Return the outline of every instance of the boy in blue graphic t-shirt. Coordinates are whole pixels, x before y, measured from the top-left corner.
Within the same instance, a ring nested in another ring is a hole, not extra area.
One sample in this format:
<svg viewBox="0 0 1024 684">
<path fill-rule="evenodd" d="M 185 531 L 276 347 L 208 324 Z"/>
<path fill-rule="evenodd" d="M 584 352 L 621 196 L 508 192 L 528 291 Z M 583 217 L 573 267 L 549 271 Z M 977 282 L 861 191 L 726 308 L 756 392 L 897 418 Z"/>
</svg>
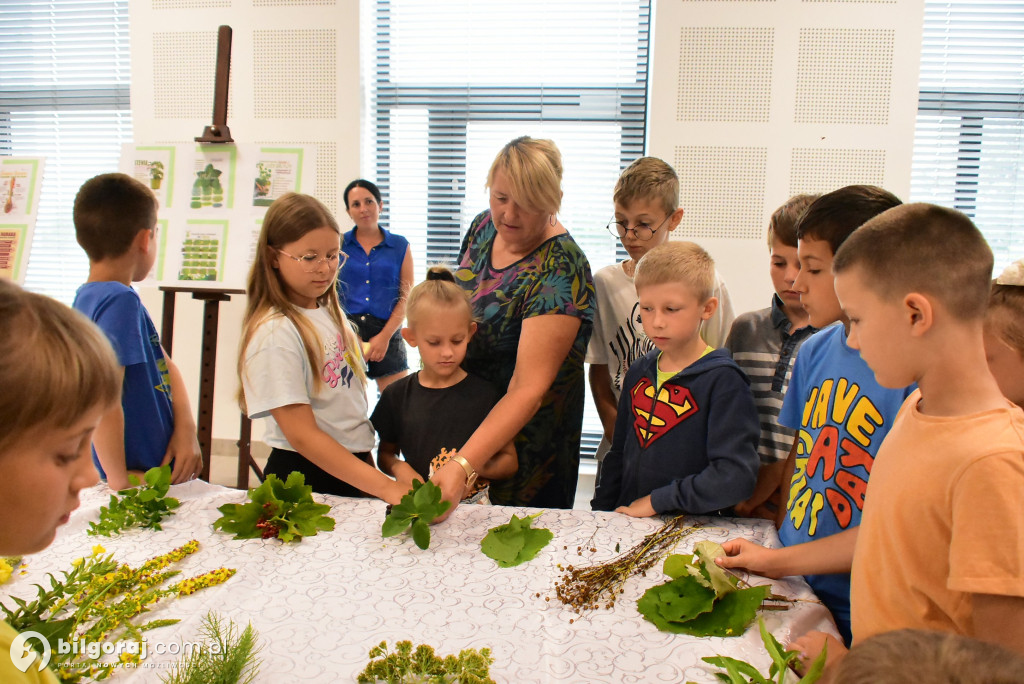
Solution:
<svg viewBox="0 0 1024 684">
<path fill-rule="evenodd" d="M 834 290 L 831 266 L 834 254 L 852 232 L 867 220 L 902 202 L 892 194 L 878 187 L 854 185 L 823 195 L 809 206 L 796 225 L 800 270 L 794 284 L 812 326 L 822 329 L 807 340 L 799 351 L 778 422 L 798 432 L 788 459 L 778 520 L 780 541 L 787 548 L 858 526 L 874 457 L 906 397 L 914 390 L 913 386 L 898 390 L 884 388 L 875 381 L 873 371 L 847 343 L 849 320 L 844 314 Z M 850 644 L 850 577 L 848 573 L 805 576 L 814 591 L 829 608 L 846 643 Z M 722 561 L 722 566 L 760 568 L 755 556 L 764 550 L 754 544 L 733 540 L 723 545 L 732 557 Z"/>
<path fill-rule="evenodd" d="M 95 322 L 109 338 L 122 368 L 122 401 L 102 417 L 93 437 L 93 458 L 98 471 L 114 491 L 129 487 L 128 472 L 139 474 L 157 465 L 172 464 L 172 483 L 183 482 L 201 473 L 202 458 L 196 436 L 196 428 L 181 374 L 164 351 L 154 325 L 131 283 L 145 279 L 155 261 L 157 250 L 156 234 L 157 200 L 150 189 L 124 173 L 101 174 L 85 182 L 76 196 L 73 212 L 77 240 L 90 259 L 89 280 L 79 288 L 72 306 Z"/>
</svg>

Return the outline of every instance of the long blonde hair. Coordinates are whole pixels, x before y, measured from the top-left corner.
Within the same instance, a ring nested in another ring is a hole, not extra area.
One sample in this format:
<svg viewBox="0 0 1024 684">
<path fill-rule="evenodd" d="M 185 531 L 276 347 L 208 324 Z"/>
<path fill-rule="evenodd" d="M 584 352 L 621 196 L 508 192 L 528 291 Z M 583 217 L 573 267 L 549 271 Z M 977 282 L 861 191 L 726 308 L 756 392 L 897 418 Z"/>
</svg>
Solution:
<svg viewBox="0 0 1024 684">
<path fill-rule="evenodd" d="M 243 321 L 243 330 L 238 361 L 238 373 L 240 381 L 246 374 L 246 350 L 259 326 L 270 319 L 280 316 L 289 320 L 298 330 L 311 368 L 318 369 L 323 361 L 322 341 L 314 326 L 288 298 L 278 271 L 273 268 L 274 252 L 284 245 L 297 241 L 311 231 L 326 227 L 341 237 L 338 224 L 328 209 L 315 197 L 296 193 L 287 193 L 274 201 L 265 214 L 256 248 L 256 255 L 247 280 L 247 303 Z M 336 288 L 337 271 L 331 285 L 317 300 L 317 304 L 325 309 L 340 331 L 348 353 L 352 359 L 351 366 L 364 387 L 367 381 L 359 338 L 348 321 L 340 304 Z M 324 386 L 323 378 L 314 370 L 314 395 Z M 245 412 L 244 389 L 239 388 L 239 404 Z"/>
<path fill-rule="evenodd" d="M 121 386 L 118 361 L 109 342 L 100 329 L 83 315 L 61 303 L 42 295 L 26 291 L 11 281 L 0 278 L 0 383 L 0 426 L 0 455 L 13 445 L 44 431 L 70 427 L 95 407 L 108 408 L 120 399 Z"/>
</svg>

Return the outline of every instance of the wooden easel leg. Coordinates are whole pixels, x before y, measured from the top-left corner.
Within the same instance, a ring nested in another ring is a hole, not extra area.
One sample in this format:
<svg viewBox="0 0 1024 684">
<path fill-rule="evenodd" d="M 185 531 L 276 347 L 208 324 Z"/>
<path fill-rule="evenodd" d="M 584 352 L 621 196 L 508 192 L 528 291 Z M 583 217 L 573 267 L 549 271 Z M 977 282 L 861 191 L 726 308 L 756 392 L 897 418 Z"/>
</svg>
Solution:
<svg viewBox="0 0 1024 684">
<path fill-rule="evenodd" d="M 206 298 L 204 307 L 203 338 L 201 357 L 199 411 L 197 426 L 197 435 L 204 461 L 201 476 L 203 480 L 209 481 L 212 453 L 212 426 L 217 340 L 217 333 L 219 314 L 219 298 Z"/>
</svg>

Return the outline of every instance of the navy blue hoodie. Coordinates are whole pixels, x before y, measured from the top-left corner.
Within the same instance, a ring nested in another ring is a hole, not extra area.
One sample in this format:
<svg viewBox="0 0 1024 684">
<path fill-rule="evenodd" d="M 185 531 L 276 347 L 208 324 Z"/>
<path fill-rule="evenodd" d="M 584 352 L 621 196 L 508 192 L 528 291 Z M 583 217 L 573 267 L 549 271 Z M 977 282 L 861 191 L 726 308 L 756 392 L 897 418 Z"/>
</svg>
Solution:
<svg viewBox="0 0 1024 684">
<path fill-rule="evenodd" d="M 753 494 L 760 463 L 757 448 L 760 431 L 758 414 L 746 375 L 735 363 L 727 350 L 713 350 L 665 382 L 654 401 L 659 350 L 653 350 L 630 366 L 623 385 L 611 449 L 606 456 L 592 506 L 593 510 L 613 510 L 650 494 L 653 508 L 658 513 L 674 511 L 698 514 L 728 509 Z"/>
</svg>

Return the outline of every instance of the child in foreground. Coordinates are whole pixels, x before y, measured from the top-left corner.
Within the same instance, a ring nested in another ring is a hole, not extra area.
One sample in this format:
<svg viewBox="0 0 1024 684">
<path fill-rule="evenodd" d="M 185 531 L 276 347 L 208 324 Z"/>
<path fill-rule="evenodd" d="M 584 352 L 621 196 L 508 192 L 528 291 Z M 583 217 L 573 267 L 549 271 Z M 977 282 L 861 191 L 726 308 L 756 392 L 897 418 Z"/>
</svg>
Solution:
<svg viewBox="0 0 1024 684">
<path fill-rule="evenodd" d="M 387 385 L 370 418 L 379 435 L 378 466 L 382 471 L 403 481 L 415 479 L 425 482 L 431 473 L 453 457 L 467 470 L 467 477 L 479 476 L 463 497 L 463 502 L 488 503 L 487 492 L 489 480 L 508 478 L 516 472 L 517 462 L 514 444 L 509 442 L 477 472 L 456 452 L 483 421 L 501 396 L 497 389 L 480 377 L 470 374 L 461 367 L 469 341 L 476 330 L 471 304 L 465 291 L 456 284 L 452 272 L 445 267 L 431 267 L 425 281 L 412 288 L 406 304 L 407 326 L 400 331 L 406 342 L 419 350 L 422 370 Z"/>
<path fill-rule="evenodd" d="M 796 222 L 818 195 L 793 196 L 771 215 L 768 231 L 768 244 L 770 251 L 770 274 L 774 288 L 771 306 L 762 310 L 745 313 L 735 319 L 725 344 L 737 365 L 749 376 L 760 419 L 761 432 L 758 450 L 761 461 L 757 485 L 751 498 L 735 506 L 737 515 L 776 519 L 786 459 L 794 443 L 795 431 L 780 424 L 778 420 L 798 350 L 804 341 L 818 330 L 809 323 L 807 314 L 794 287 L 799 268 Z"/>
<path fill-rule="evenodd" d="M 119 364 L 104 334 L 80 314 L 52 299 L 25 291 L 8 280 L 0 280 L 0 387 L 19 390 L 0 393 L 0 464 L 0 500 L 5 508 L 0 520 L 0 556 L 19 556 L 41 551 L 54 540 L 57 528 L 68 521 L 71 512 L 79 506 L 79 492 L 99 481 L 91 457 L 91 439 L 101 417 L 120 402 Z M 50 669 L 39 670 L 36 662 L 30 663 L 24 673 L 14 666 L 11 647 L 17 634 L 6 622 L 0 622 L 0 681 L 6 684 L 51 683 L 58 681 Z"/>
<path fill-rule="evenodd" d="M 862 226 L 840 249 L 833 264 L 836 292 L 851 322 L 850 339 L 884 386 L 897 387 L 915 381 L 919 388 L 906 401 L 876 458 L 860 527 L 808 545 L 802 561 L 820 572 L 852 567 L 851 601 L 854 643 L 891 630 L 908 628 L 944 631 L 982 639 L 1024 654 L 1024 515 L 1024 412 L 1004 397 L 987 364 L 982 337 L 993 259 L 985 239 L 964 214 L 923 203 L 894 208 Z M 809 655 L 819 651 L 825 636 L 815 632 L 796 642 Z M 777 563 L 746 564 L 750 570 L 780 572 Z M 828 644 L 831 658 L 843 652 L 838 644 Z"/>
<path fill-rule="evenodd" d="M 712 295 L 715 267 L 709 254 L 692 242 L 671 242 L 651 250 L 638 262 L 634 278 L 644 330 L 656 348 L 629 367 L 619 404 L 613 442 L 592 502 L 593 510 L 611 510 L 637 517 L 677 511 L 699 514 L 725 511 L 751 495 L 756 481 L 759 462 L 756 449 L 759 430 L 757 412 L 747 379 L 725 350 L 713 350 L 699 335 L 701 324 L 713 314 L 718 302 Z"/>
<path fill-rule="evenodd" d="M 124 173 L 102 174 L 84 182 L 76 196 L 73 211 L 76 239 L 89 257 L 89 279 L 77 292 L 72 306 L 90 318 L 104 331 L 114 348 L 122 369 L 122 401 L 103 417 L 93 436 L 94 463 L 111 488 L 118 491 L 129 486 L 128 472 L 139 475 L 156 466 L 172 464 L 172 483 L 179 483 L 200 475 L 203 463 L 194 420 L 181 373 L 162 346 L 154 324 L 131 283 L 143 280 L 153 267 L 157 254 L 157 199 L 148 187 Z"/>
<path fill-rule="evenodd" d="M 247 300 L 238 365 L 242 409 L 252 418 L 271 417 L 263 440 L 273 448 L 264 472 L 285 479 L 293 471 L 300 471 L 315 492 L 345 496 L 360 496 L 363 491 L 396 505 L 412 483 L 393 481 L 375 468 L 370 453 L 374 445 L 374 430 L 367 417 L 366 380 L 360 343 L 340 306 L 335 284 L 340 262 L 346 257 L 340 249 L 341 232 L 334 218 L 322 203 L 310 196 L 290 192 L 275 200 L 265 215 L 247 285 Z"/>
<path fill-rule="evenodd" d="M 620 240 L 629 257 L 625 261 L 604 267 L 593 276 L 597 300 L 592 337 L 588 346 L 585 360 L 589 365 L 588 378 L 593 399 L 605 432 L 596 452 L 599 469 L 612 441 L 618 404 L 625 376 L 630 366 L 655 347 L 642 331 L 633 277 L 637 262 L 652 249 L 669 241 L 671 233 L 679 226 L 685 211 L 679 207 L 679 183 L 677 175 L 669 164 L 655 157 L 643 157 L 636 160 L 622 172 L 614 188 L 614 218 L 608 225 L 609 232 Z M 712 294 L 719 303 L 709 318 L 700 325 L 700 336 L 714 349 L 722 346 L 734 317 L 728 290 L 716 270 Z"/>
</svg>

